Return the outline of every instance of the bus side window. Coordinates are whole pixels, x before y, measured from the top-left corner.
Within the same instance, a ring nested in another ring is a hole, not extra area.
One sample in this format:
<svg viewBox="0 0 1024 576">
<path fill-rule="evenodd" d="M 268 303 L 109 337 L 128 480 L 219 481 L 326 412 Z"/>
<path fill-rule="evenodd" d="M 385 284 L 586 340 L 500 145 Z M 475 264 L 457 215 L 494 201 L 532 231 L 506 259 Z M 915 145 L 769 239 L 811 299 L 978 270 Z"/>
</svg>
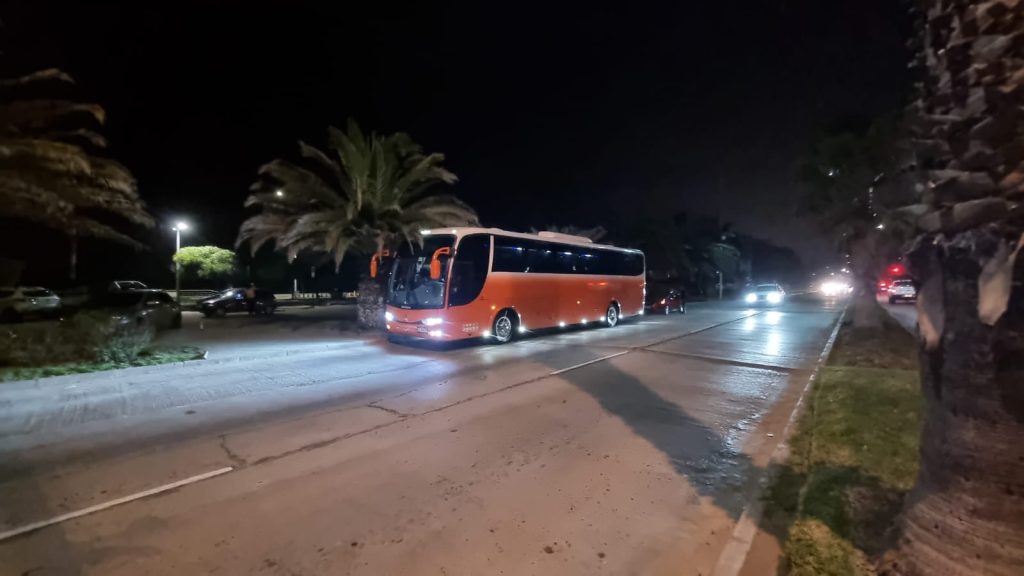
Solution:
<svg viewBox="0 0 1024 576">
<path fill-rule="evenodd" d="M 557 272 L 564 274 L 575 274 L 580 273 L 578 270 L 578 256 L 575 250 L 567 246 L 559 246 L 557 256 Z"/>
<path fill-rule="evenodd" d="M 522 241 L 510 238 L 496 237 L 493 270 L 497 272 L 526 272 L 528 268 L 527 253 Z"/>
<path fill-rule="evenodd" d="M 490 236 L 483 234 L 474 234 L 463 238 L 459 243 L 453 264 L 449 295 L 448 306 L 457 306 L 469 304 L 478 297 L 485 283 L 490 253 Z"/>
</svg>

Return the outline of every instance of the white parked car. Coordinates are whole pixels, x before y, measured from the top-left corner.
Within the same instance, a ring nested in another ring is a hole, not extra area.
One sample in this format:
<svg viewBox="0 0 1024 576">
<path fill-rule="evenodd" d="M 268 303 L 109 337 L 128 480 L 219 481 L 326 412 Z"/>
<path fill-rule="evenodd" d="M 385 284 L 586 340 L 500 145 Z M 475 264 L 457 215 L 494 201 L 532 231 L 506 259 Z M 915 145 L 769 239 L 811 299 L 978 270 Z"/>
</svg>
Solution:
<svg viewBox="0 0 1024 576">
<path fill-rule="evenodd" d="M 61 298 L 49 290 L 41 287 L 23 287 L 0 287 L 0 318 L 4 321 L 18 321 L 27 316 L 33 315 L 48 316 L 54 316 L 58 314 L 61 308 Z"/>
<path fill-rule="evenodd" d="M 899 279 L 892 282 L 889 291 L 889 303 L 894 304 L 899 301 L 912 301 L 916 300 L 916 289 L 912 280 L 906 279 Z"/>
</svg>

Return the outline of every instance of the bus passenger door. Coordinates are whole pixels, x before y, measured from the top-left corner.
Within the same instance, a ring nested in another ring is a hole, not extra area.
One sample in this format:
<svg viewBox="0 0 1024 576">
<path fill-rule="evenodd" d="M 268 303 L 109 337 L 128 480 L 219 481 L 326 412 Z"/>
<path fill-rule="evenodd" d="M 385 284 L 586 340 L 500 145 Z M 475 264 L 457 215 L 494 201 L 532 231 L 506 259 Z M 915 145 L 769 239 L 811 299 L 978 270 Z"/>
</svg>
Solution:
<svg viewBox="0 0 1024 576">
<path fill-rule="evenodd" d="M 478 332 L 490 328 L 487 324 L 489 316 L 483 308 L 486 304 L 479 301 L 487 279 L 490 255 L 490 236 L 485 234 L 474 234 L 462 238 L 456 251 L 451 270 L 448 296 L 449 320 L 457 324 L 460 330 L 467 325 L 476 325 Z M 479 304 L 475 308 L 472 304 Z"/>
</svg>

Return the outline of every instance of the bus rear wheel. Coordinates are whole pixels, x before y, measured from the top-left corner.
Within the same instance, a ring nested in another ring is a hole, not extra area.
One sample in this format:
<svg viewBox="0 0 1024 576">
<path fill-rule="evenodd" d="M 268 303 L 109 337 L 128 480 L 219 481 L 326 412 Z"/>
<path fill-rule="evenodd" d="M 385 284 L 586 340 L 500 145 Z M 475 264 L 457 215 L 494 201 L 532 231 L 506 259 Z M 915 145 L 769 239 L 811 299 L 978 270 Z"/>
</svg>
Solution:
<svg viewBox="0 0 1024 576">
<path fill-rule="evenodd" d="M 617 307 L 614 303 L 609 305 L 605 315 L 605 321 L 608 327 L 613 327 L 617 325 L 619 320 L 619 312 Z"/>
<path fill-rule="evenodd" d="M 512 340 L 515 330 L 516 321 L 514 315 L 507 310 L 500 313 L 495 319 L 492 328 L 492 334 L 494 339 L 499 343 L 506 343 Z"/>
</svg>

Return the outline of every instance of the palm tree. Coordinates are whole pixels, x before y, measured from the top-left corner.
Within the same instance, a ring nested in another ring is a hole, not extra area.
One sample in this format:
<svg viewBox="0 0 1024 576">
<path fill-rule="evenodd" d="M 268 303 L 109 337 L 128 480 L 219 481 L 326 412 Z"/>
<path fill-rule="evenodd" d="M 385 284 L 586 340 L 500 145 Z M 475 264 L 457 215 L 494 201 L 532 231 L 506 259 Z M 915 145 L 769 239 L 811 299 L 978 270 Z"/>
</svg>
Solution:
<svg viewBox="0 0 1024 576">
<path fill-rule="evenodd" d="M 906 192 L 913 189 L 906 181 L 904 168 L 910 163 L 899 119 L 885 117 L 875 121 L 864 132 L 846 131 L 823 135 L 817 140 L 800 163 L 798 177 L 803 189 L 800 211 L 814 219 L 824 234 L 830 236 L 839 252 L 847 256 L 856 281 L 852 310 L 853 325 L 858 328 L 879 328 L 884 314 L 876 300 L 876 290 L 879 274 L 891 257 L 898 253 L 900 236 L 889 211 L 893 206 L 907 203 Z"/>
<path fill-rule="evenodd" d="M 421 147 L 403 132 L 384 136 L 373 133 L 365 136 L 356 123 L 350 120 L 345 131 L 328 127 L 328 149 L 324 151 L 300 142 L 301 162 L 275 159 L 259 168 L 259 177 L 244 205 L 261 208 L 261 212 L 243 221 L 236 244 L 248 242 L 253 253 L 266 243 L 272 242 L 291 259 L 303 251 L 331 254 L 337 268 L 349 252 L 365 256 L 397 248 L 403 244 L 422 244 L 420 230 L 437 227 L 477 225 L 479 220 L 473 209 L 452 195 L 436 193 L 436 183 L 454 184 L 458 178 L 442 166 L 444 154 L 424 154 Z M 360 323 L 367 327 L 379 327 L 383 321 L 381 282 L 364 277 L 360 282 Z"/>
<path fill-rule="evenodd" d="M 17 78 L 0 80 L 0 197 L 0 217 L 24 219 L 67 234 L 71 241 L 71 280 L 75 279 L 77 262 L 77 238 L 84 237 L 108 239 L 139 249 L 144 248 L 139 242 L 110 225 L 106 217 L 113 216 L 141 226 L 152 227 L 153 219 L 146 211 L 136 191 L 136 182 L 128 170 L 118 163 L 95 153 L 106 147 L 106 140 L 94 129 L 105 122 L 105 112 L 99 105 L 54 98 L 29 97 L 25 95 L 53 85 L 71 85 L 74 80 L 57 69 L 48 69 Z"/>
<path fill-rule="evenodd" d="M 1024 62 L 1020 51 L 1024 6 L 1023 2 L 922 0 L 915 69 L 922 75 L 918 98 L 914 104 L 917 163 L 925 179 L 919 204 L 907 209 L 917 215 L 918 236 L 909 254 L 912 273 L 922 282 L 918 305 L 921 345 L 921 381 L 925 404 L 919 477 L 905 504 L 897 547 L 883 567 L 892 574 L 1020 574 L 1024 563 L 1024 262 L 1024 226 L 1020 202 L 1024 189 L 1024 122 L 1020 107 L 1024 96 Z"/>
</svg>

